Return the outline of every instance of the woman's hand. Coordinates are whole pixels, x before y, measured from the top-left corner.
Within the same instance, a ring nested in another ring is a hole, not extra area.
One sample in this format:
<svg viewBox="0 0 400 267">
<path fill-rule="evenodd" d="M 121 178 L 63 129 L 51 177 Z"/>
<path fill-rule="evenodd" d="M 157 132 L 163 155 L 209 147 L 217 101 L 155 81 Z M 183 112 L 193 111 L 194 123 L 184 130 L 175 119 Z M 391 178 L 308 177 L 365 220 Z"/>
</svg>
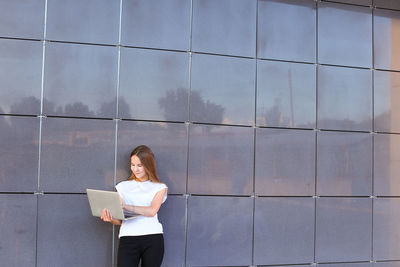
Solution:
<svg viewBox="0 0 400 267">
<path fill-rule="evenodd" d="M 101 219 L 105 222 L 109 222 L 115 225 L 121 225 L 122 221 L 120 220 L 113 219 L 112 215 L 111 214 L 108 210 L 104 208 L 102 212 L 102 214 Z"/>
<path fill-rule="evenodd" d="M 138 214 L 148 217 L 154 217 L 157 213 L 159 210 L 163 200 L 165 194 L 167 194 L 167 188 L 160 190 L 154 197 L 152 201 L 150 206 L 138 206 L 122 204 L 123 209 Z"/>
<path fill-rule="evenodd" d="M 101 219 L 106 222 L 112 222 L 113 218 L 110 212 L 105 207 L 102 212 L 102 214 Z"/>
</svg>

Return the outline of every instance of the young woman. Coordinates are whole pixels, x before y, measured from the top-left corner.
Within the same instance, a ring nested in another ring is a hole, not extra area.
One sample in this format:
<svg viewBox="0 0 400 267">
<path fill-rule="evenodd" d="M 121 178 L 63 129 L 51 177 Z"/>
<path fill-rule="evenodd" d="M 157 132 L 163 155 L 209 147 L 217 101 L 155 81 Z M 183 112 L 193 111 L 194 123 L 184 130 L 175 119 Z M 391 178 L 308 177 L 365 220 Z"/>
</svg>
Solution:
<svg viewBox="0 0 400 267">
<path fill-rule="evenodd" d="M 142 262 L 142 267 L 159 267 L 162 262 L 164 251 L 163 228 L 158 220 L 157 213 L 161 205 L 167 199 L 167 186 L 159 181 L 153 152 L 146 146 L 142 145 L 135 148 L 131 154 L 131 169 L 132 173 L 128 180 L 119 183 L 116 188 L 120 195 L 123 208 L 127 210 L 142 215 L 135 218 L 122 221 L 114 219 L 108 210 L 104 209 L 101 218 L 104 222 L 109 222 L 115 225 L 121 225 L 119 235 L 120 240 L 119 244 L 117 260 L 118 267 L 128 267 L 138 266 L 140 259 Z"/>
</svg>

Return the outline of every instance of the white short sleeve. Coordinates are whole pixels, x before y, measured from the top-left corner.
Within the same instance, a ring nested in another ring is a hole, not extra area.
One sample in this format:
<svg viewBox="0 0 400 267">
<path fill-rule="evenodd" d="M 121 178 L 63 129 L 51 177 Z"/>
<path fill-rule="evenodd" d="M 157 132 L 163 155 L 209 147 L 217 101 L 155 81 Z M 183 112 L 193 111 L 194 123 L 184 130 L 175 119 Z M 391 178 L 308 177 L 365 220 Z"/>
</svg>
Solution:
<svg viewBox="0 0 400 267">
<path fill-rule="evenodd" d="M 162 182 L 157 190 L 157 193 L 162 190 L 164 189 L 168 189 L 168 187 L 164 184 Z M 166 201 L 168 193 L 168 190 L 164 195 L 162 203 L 164 203 Z"/>
</svg>

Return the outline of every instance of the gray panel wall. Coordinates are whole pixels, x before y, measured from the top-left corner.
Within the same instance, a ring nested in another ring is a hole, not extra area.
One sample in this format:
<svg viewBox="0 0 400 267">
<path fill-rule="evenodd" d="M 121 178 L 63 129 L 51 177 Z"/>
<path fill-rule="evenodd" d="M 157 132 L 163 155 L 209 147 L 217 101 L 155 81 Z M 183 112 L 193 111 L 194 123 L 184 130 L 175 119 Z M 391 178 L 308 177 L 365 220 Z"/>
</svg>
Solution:
<svg viewBox="0 0 400 267">
<path fill-rule="evenodd" d="M 0 0 L 0 261 L 2 266 L 115 266 L 119 229 L 92 217 L 85 193 L 86 188 L 113 190 L 114 184 L 129 177 L 129 153 L 136 145 L 147 144 L 154 150 L 161 179 L 169 186 L 169 197 L 158 214 L 164 226 L 166 247 L 163 267 L 261 266 L 382 267 L 400 266 L 400 175 L 400 3 L 394 0 L 348 0 L 326 1 L 302 0 L 68 0 L 32 0 L 16 1 Z"/>
</svg>

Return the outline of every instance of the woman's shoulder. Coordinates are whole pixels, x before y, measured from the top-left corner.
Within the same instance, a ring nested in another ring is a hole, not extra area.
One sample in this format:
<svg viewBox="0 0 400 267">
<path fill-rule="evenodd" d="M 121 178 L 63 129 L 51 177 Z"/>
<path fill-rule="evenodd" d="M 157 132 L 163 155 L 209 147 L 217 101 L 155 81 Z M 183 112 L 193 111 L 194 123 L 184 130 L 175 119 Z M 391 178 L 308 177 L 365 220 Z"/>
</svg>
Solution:
<svg viewBox="0 0 400 267">
<path fill-rule="evenodd" d="M 166 188 L 168 188 L 166 184 L 161 182 L 152 182 L 151 180 L 151 186 L 159 190 Z"/>
<path fill-rule="evenodd" d="M 132 180 L 123 180 L 125 181 L 121 181 L 117 183 L 115 187 L 118 188 L 127 186 L 131 184 L 133 184 L 131 183 L 136 181 Z"/>
</svg>

